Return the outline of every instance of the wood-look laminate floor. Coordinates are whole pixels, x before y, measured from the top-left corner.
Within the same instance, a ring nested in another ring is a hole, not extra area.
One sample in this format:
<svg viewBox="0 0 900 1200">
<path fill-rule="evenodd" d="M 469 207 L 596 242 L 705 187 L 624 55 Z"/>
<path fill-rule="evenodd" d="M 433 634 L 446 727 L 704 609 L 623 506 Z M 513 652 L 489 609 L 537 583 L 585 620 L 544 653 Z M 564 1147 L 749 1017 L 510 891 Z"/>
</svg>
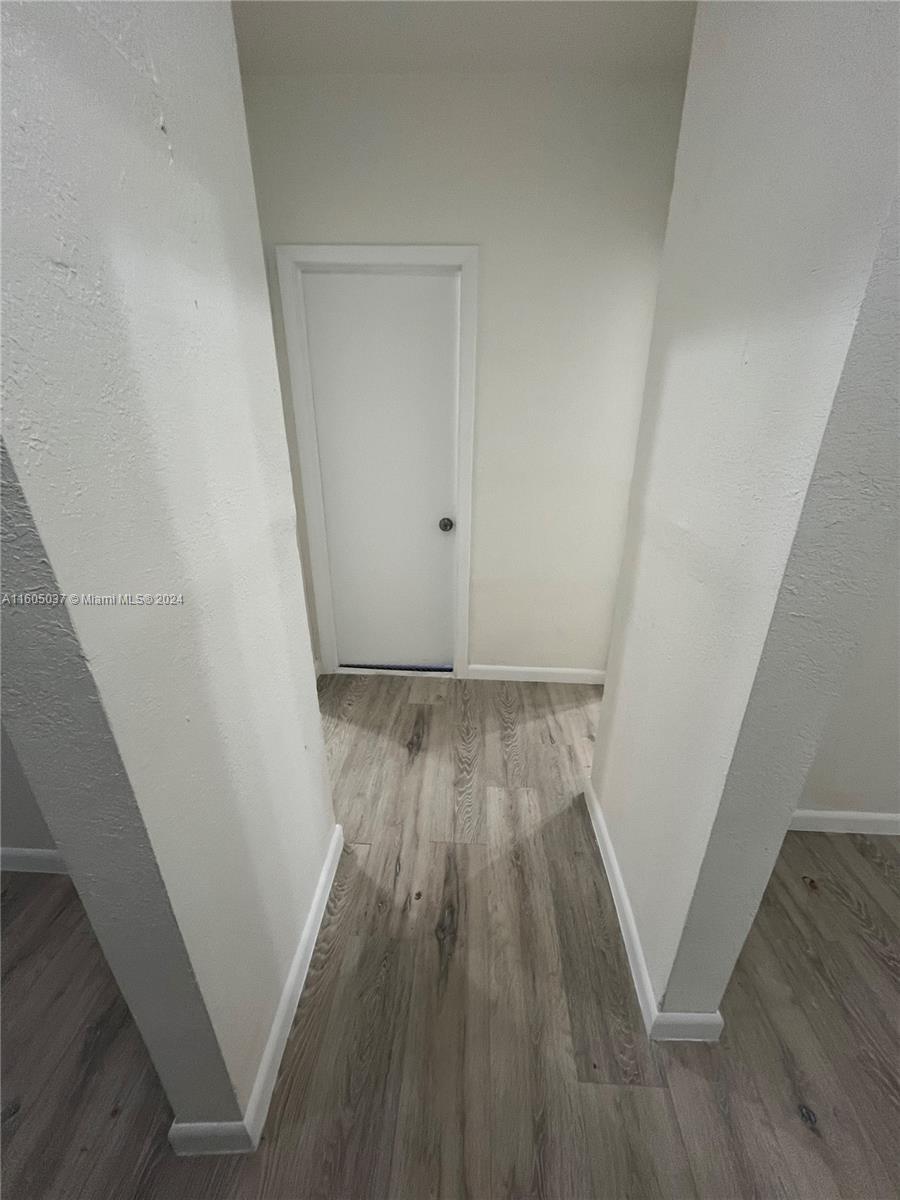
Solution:
<svg viewBox="0 0 900 1200">
<path fill-rule="evenodd" d="M 321 703 L 337 810 L 347 842 L 279 1077 L 261 1148 L 255 1156 L 177 1160 L 165 1142 L 170 1114 L 146 1054 L 66 879 L 7 875 L 4 888 L 4 1197 L 11 1200 L 425 1200 L 429 1198 L 596 1200 L 871 1197 L 886 1200 L 900 1194 L 897 976 L 900 915 L 900 847 L 895 839 L 790 833 L 724 1003 L 725 1035 L 721 1045 L 650 1045 L 644 1035 L 612 902 L 581 794 L 581 778 L 589 764 L 600 693 L 588 687 L 372 677 L 330 677 L 322 680 Z"/>
</svg>

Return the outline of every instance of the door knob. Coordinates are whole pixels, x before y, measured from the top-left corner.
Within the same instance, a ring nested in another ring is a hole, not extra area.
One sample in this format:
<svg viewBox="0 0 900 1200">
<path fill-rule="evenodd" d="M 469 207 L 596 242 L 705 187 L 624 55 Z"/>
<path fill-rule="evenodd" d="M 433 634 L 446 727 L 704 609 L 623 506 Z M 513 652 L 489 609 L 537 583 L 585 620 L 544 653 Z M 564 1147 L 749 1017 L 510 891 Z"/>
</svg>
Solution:
<svg viewBox="0 0 900 1200">
<path fill-rule="evenodd" d="M 448 517 L 444 517 L 439 520 L 439 529 L 444 532 L 450 532 L 454 527 L 454 520 Z"/>
</svg>

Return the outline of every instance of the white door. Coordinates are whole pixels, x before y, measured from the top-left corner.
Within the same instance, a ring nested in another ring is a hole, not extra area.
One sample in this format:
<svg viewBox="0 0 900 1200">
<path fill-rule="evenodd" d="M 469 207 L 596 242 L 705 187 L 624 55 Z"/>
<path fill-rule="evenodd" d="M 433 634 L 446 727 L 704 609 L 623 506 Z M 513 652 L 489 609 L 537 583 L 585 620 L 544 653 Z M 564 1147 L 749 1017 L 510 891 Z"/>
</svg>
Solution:
<svg viewBox="0 0 900 1200">
<path fill-rule="evenodd" d="M 455 528 L 445 529 L 455 519 L 456 441 L 459 353 L 460 271 L 445 268 L 353 266 L 315 268 L 305 265 L 300 273 L 310 383 L 314 413 L 337 663 L 341 666 L 451 669 L 454 661 Z"/>
</svg>

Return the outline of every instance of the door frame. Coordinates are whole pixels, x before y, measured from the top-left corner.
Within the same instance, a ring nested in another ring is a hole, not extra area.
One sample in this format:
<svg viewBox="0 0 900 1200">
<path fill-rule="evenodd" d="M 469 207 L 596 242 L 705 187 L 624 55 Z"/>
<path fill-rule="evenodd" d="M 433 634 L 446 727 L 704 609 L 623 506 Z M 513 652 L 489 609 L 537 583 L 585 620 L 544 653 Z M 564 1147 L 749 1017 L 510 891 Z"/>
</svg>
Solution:
<svg viewBox="0 0 900 1200">
<path fill-rule="evenodd" d="M 395 245 L 281 244 L 275 250 L 290 378 L 293 417 L 310 554 L 313 593 L 319 636 L 321 665 L 324 673 L 363 673 L 357 668 L 339 668 L 329 558 L 302 279 L 304 268 L 318 272 L 352 268 L 443 269 L 459 275 L 459 357 L 457 379 L 455 469 L 456 485 L 454 599 L 454 654 L 452 672 L 414 672 L 418 674 L 465 677 L 468 673 L 471 541 L 471 508 L 474 447 L 478 247 L 473 245 Z M 377 674 L 399 673 L 374 669 Z"/>
</svg>

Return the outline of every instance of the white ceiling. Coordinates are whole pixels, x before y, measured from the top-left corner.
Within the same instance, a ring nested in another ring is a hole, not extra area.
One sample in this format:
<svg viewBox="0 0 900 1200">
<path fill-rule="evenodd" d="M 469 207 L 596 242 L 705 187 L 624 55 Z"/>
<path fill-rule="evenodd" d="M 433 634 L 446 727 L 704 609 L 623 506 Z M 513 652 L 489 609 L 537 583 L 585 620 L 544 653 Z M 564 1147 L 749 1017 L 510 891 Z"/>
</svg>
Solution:
<svg viewBox="0 0 900 1200">
<path fill-rule="evenodd" d="M 604 68 L 686 70 L 695 4 L 669 0 L 660 3 L 649 0 L 579 2 L 564 0 L 478 0 L 457 2 L 354 0 L 236 0 L 233 4 L 241 66 L 245 74 L 270 74 L 300 71 L 357 72 L 460 71 L 580 68 Z"/>
</svg>

